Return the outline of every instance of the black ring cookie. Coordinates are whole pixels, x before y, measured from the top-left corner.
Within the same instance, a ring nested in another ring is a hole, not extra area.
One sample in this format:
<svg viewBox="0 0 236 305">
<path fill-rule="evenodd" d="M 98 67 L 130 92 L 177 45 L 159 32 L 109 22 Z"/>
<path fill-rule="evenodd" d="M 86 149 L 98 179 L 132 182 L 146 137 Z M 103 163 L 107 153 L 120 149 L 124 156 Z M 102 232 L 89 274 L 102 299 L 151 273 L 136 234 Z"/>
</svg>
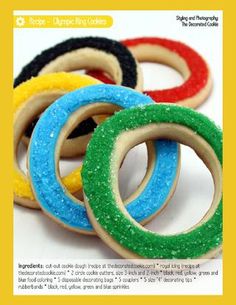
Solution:
<svg viewBox="0 0 236 305">
<path fill-rule="evenodd" d="M 140 86 L 140 79 L 138 71 L 138 65 L 131 53 L 127 48 L 119 42 L 111 39 L 99 37 L 86 37 L 82 38 L 71 38 L 60 43 L 50 48 L 45 50 L 37 56 L 23 68 L 19 75 L 14 80 L 14 88 L 23 82 L 28 80 L 32 77 L 40 74 L 43 68 L 53 61 L 64 55 L 77 50 L 86 48 L 98 50 L 114 56 L 119 64 L 122 75 L 122 80 L 120 85 L 136 89 Z M 92 132 L 96 126 L 96 123 L 91 119 L 82 125 L 84 126 L 79 125 L 73 132 L 70 138 L 74 138 L 82 135 L 86 135 Z M 26 136 L 29 137 L 37 121 L 37 118 L 28 129 Z M 82 68 L 87 68 L 86 66 Z"/>
</svg>

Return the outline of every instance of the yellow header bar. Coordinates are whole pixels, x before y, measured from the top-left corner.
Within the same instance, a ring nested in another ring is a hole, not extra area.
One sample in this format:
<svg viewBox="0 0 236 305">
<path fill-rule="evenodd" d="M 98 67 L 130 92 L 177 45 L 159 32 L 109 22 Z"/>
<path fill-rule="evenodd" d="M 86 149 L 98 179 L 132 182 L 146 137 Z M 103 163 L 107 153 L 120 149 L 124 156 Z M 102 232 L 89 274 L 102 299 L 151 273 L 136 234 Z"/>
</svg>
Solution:
<svg viewBox="0 0 236 305">
<path fill-rule="evenodd" d="M 62 15 L 40 16 L 29 16 L 24 15 L 20 16 L 14 16 L 14 27 L 17 28 L 110 28 L 113 24 L 113 19 L 111 16 L 101 15 L 81 15 L 71 16 L 73 15 L 66 16 Z"/>
</svg>

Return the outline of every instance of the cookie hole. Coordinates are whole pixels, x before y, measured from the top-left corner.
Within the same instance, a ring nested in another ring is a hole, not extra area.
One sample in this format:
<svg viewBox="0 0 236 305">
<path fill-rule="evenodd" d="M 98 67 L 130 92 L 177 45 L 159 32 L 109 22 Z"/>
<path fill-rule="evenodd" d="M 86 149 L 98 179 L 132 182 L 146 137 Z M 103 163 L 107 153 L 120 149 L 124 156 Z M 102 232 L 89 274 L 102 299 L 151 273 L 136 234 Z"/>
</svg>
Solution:
<svg viewBox="0 0 236 305">
<path fill-rule="evenodd" d="M 168 89 L 180 86 L 184 83 L 184 78 L 182 74 L 178 71 L 170 66 L 163 64 L 159 63 L 145 62 L 141 62 L 140 65 L 142 70 L 143 76 L 143 90 L 157 90 Z M 105 83 L 114 84 L 114 80 L 112 76 L 108 73 L 97 70 L 88 70 L 87 73 L 91 76 L 96 78 L 98 72 L 99 79 Z"/>
<path fill-rule="evenodd" d="M 129 151 L 125 157 L 121 167 L 119 171 L 119 188 L 121 197 L 123 201 L 125 200 L 136 191 L 138 187 L 142 181 L 145 175 L 147 167 L 147 149 L 146 145 L 143 143 L 136 146 Z"/>
<path fill-rule="evenodd" d="M 74 69 L 76 70 L 67 71 L 74 74 L 78 74 L 83 75 L 87 72 L 86 71 L 85 69 Z"/>
<path fill-rule="evenodd" d="M 60 176 L 63 177 L 66 175 L 67 175 L 73 171 L 74 170 L 81 166 L 83 161 L 84 156 L 79 156 L 81 157 L 69 158 L 61 158 L 59 162 L 59 168 Z"/>
<path fill-rule="evenodd" d="M 214 183 L 210 172 L 201 159 L 196 154 L 194 150 L 185 145 L 181 145 L 181 166 L 179 180 L 174 195 L 167 205 L 150 223 L 146 225 L 146 228 L 164 235 L 176 234 L 189 229 L 195 225 L 200 221 L 210 208 L 214 193 Z"/>
<path fill-rule="evenodd" d="M 144 63 L 140 63 L 143 72 L 144 86 L 144 90 L 152 90 L 169 89 L 178 86 L 182 85 L 184 82 L 184 80 L 181 74 L 176 70 L 169 66 L 162 64 L 156 63 L 142 62 Z"/>
<path fill-rule="evenodd" d="M 18 147 L 17 154 L 17 159 L 19 166 L 20 169 L 26 174 L 27 174 L 27 165 L 26 167 L 27 161 L 27 147 L 21 142 L 20 142 Z"/>
</svg>

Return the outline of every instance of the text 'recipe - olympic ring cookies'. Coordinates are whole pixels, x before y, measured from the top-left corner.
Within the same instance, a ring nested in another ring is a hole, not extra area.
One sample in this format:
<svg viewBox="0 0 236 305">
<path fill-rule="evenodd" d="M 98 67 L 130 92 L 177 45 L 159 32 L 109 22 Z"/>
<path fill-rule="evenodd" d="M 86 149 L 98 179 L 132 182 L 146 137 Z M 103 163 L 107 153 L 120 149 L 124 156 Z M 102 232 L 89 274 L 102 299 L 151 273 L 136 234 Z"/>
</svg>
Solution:
<svg viewBox="0 0 236 305">
<path fill-rule="evenodd" d="M 185 81 L 182 85 L 168 89 L 156 90 L 145 90 L 144 93 L 150 96 L 156 103 L 175 103 L 193 108 L 197 107 L 204 102 L 209 95 L 212 87 L 212 80 L 209 68 L 206 62 L 201 55 L 200 55 L 192 48 L 181 42 L 163 38 L 153 37 L 144 37 L 140 38 L 129 39 L 121 41 L 131 52 L 139 62 L 156 62 L 170 66 L 179 71 Z M 113 78 L 106 77 L 106 75 L 100 71 L 88 71 L 89 75 L 101 80 L 105 83 L 112 83 Z M 156 82 L 158 83 L 158 78 Z"/>
<path fill-rule="evenodd" d="M 222 132 L 211 120 L 199 113 L 189 108 L 167 104 L 143 106 L 121 111 L 108 119 L 96 129 L 88 147 L 82 171 L 84 198 L 89 218 L 98 235 L 115 251 L 125 258 L 153 258 L 167 259 L 208 258 L 215 257 L 221 249 L 222 239 Z M 215 191 L 212 204 L 209 210 L 195 226 L 181 233 L 172 235 L 161 235 L 144 228 L 134 220 L 124 208 L 118 189 L 118 171 L 123 158 L 130 148 L 144 141 L 159 138 L 168 138 L 192 147 L 201 158 L 209 169 L 214 179 Z"/>
<path fill-rule="evenodd" d="M 78 38 L 72 38 L 62 42 L 50 48 L 45 50 L 34 58 L 31 62 L 27 64 L 16 78 L 14 82 L 14 87 L 15 87 L 34 76 L 57 72 L 69 72 L 81 69 L 100 69 L 110 74 L 116 84 L 132 88 L 141 91 L 143 83 L 142 75 L 139 66 L 129 50 L 119 42 L 114 40 L 101 37 L 80 37 Z M 92 119 L 88 119 L 86 122 L 80 123 L 83 124 L 77 127 L 69 137 L 73 139 L 82 135 L 87 135 L 93 131 L 95 126 L 96 125 Z M 75 156 L 85 152 L 77 151 L 74 147 L 62 152 L 62 156 L 69 157 Z M 28 145 L 29 139 L 36 122 L 34 122 L 27 130 L 26 135 L 23 139 L 24 143 Z M 90 140 L 88 135 L 86 143 Z"/>
<path fill-rule="evenodd" d="M 13 95 L 14 119 L 14 179 L 13 185 L 14 193 L 14 201 L 26 207 L 35 208 L 40 208 L 33 195 L 28 178 L 25 175 L 19 167 L 17 159 L 17 152 L 20 141 L 27 127 L 33 119 L 43 112 L 44 110 L 58 98 L 71 91 L 86 86 L 101 83 L 97 80 L 88 76 L 83 76 L 62 72 L 38 76 L 33 78 L 14 88 Z M 76 193 L 82 189 L 82 185 L 80 173 L 80 168 L 63 178 L 63 182 L 71 193 Z M 76 139 L 66 139 L 61 150 L 75 147 L 73 146 L 80 146 L 85 150 L 85 141 L 83 141 L 83 136 Z"/>
<path fill-rule="evenodd" d="M 83 203 L 71 195 L 63 185 L 60 176 L 58 168 L 58 164 L 61 146 L 64 140 L 79 121 L 95 114 L 105 113 L 103 111 L 113 111 L 112 104 L 117 105 L 123 108 L 127 108 L 154 103 L 149 97 L 130 89 L 124 87 L 111 85 L 95 85 L 79 89 L 61 97 L 49 107 L 45 111 L 40 118 L 35 128 L 30 142 L 28 158 L 28 166 L 32 189 L 38 202 L 45 213 L 52 218 L 64 226 L 72 230 L 87 234 L 95 234 L 93 228 L 87 216 L 87 212 Z M 155 146 L 155 156 L 152 168 L 148 167 L 146 174 L 139 188 L 131 197 L 126 207 L 129 213 L 138 221 L 145 223 L 153 217 L 168 202 L 174 191 L 178 175 L 179 153 L 179 147 L 175 142 L 169 141 L 156 141 Z M 97 167 L 92 170 L 95 176 L 101 165 L 101 164 L 95 161 Z M 104 141 L 109 145 L 110 139 L 106 138 Z M 102 178 L 98 184 L 103 185 Z M 103 158 L 107 158 L 105 150 Z M 103 150 L 101 145 L 99 151 Z"/>
</svg>

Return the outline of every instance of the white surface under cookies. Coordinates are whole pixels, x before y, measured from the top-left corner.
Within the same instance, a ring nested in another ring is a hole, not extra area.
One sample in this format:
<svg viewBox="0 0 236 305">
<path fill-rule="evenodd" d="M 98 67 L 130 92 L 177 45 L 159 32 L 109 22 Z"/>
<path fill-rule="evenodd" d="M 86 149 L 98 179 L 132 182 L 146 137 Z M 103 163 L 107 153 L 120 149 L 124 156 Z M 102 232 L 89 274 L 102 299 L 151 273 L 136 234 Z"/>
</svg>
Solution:
<svg viewBox="0 0 236 305">
<path fill-rule="evenodd" d="M 192 47 L 204 57 L 211 69 L 213 80 L 213 89 L 212 93 L 205 103 L 196 109 L 214 120 L 218 125 L 222 125 L 222 33 L 221 20 L 219 28 L 184 28 L 176 19 L 177 14 L 181 15 L 183 12 L 120 12 L 102 12 L 98 13 L 112 15 L 114 20 L 114 26 L 109 29 L 44 29 L 14 29 L 14 77 L 18 74 L 23 66 L 42 50 L 70 37 L 97 36 L 102 36 L 115 39 L 122 39 L 143 36 L 159 36 L 181 41 Z M 14 253 L 15 259 L 56 258 L 64 259 L 75 258 L 97 259 L 104 258 L 120 258 L 117 254 L 107 247 L 99 238 L 92 236 L 84 236 L 67 230 L 55 223 L 39 211 L 32 210 L 14 205 Z M 190 227 L 199 221 L 207 211 L 213 198 L 214 186 L 210 173 L 202 162 L 191 149 L 182 145 L 181 158 L 181 168 L 179 181 L 175 194 L 166 208 L 150 223 L 145 227 L 162 234 L 170 234 L 179 232 Z M 144 175 L 146 166 L 146 150 L 145 145 L 140 145 L 129 152 L 120 171 L 120 191 L 124 199 L 134 191 Z M 142 65 L 144 76 L 144 89 L 158 89 L 167 88 L 182 84 L 182 77 L 171 68 L 156 64 L 146 63 Z M 63 160 L 60 164 L 62 174 L 66 174 L 77 165 L 80 164 L 81 160 Z M 21 144 L 20 151 L 22 168 L 25 168 L 25 148 Z M 214 15 L 220 16 L 220 12 L 214 12 Z M 201 14 L 210 14 L 210 12 L 201 12 Z M 143 18 L 149 22 L 140 22 Z M 32 42 L 29 48 L 28 41 Z M 192 12 L 184 12 L 186 15 Z"/>
</svg>

